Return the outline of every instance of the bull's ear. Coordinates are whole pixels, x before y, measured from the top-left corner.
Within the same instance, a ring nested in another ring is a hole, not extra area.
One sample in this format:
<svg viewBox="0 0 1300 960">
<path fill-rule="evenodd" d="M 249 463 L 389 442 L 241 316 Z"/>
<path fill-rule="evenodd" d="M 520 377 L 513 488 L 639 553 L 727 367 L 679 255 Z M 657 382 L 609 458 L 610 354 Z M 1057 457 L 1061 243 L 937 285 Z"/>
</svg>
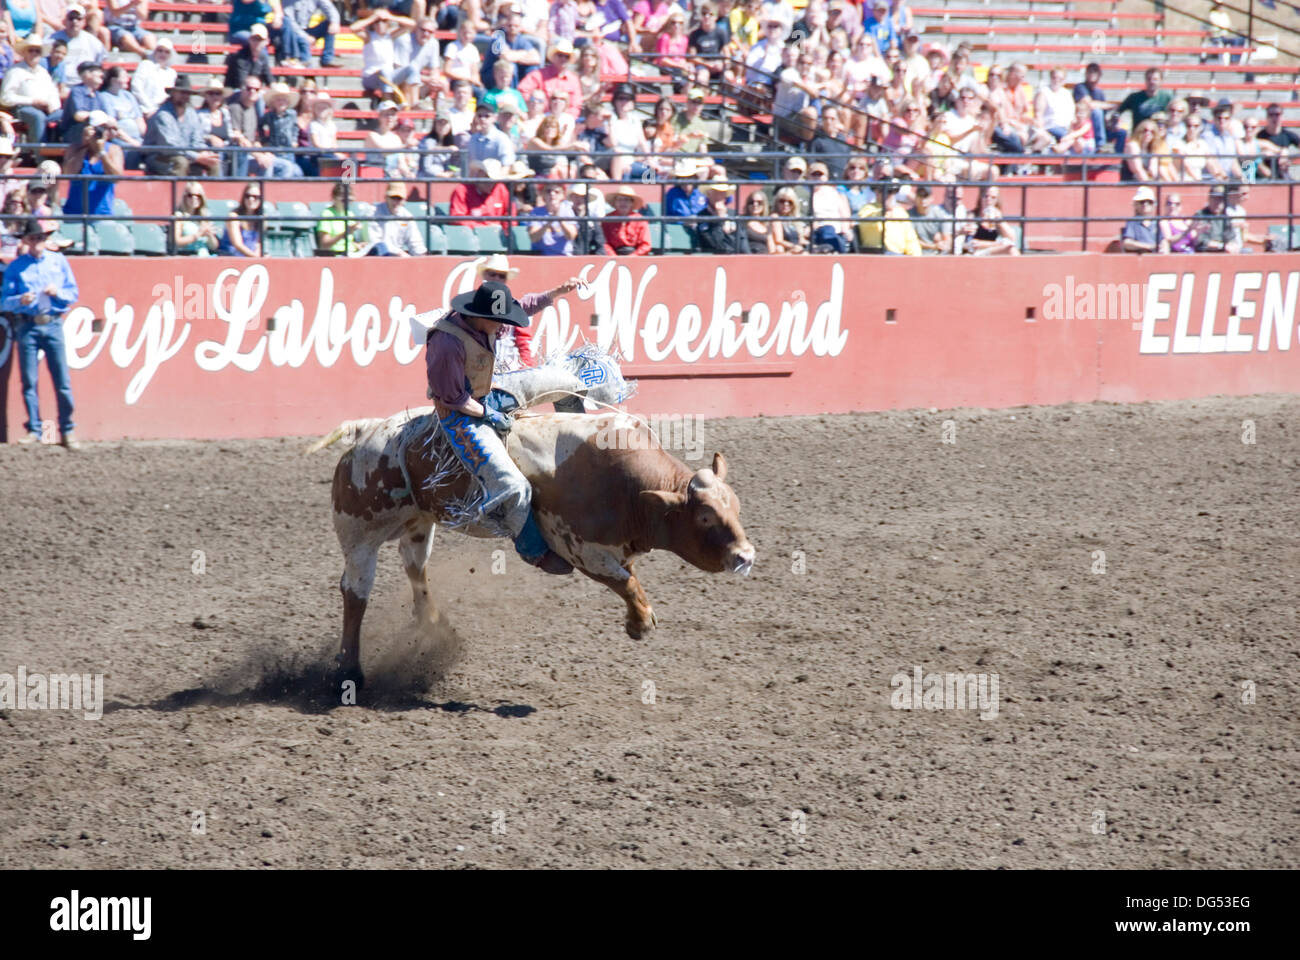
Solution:
<svg viewBox="0 0 1300 960">
<path fill-rule="evenodd" d="M 725 481 L 728 467 L 727 462 L 720 452 L 715 452 L 713 459 L 712 469 L 714 473 L 719 481 Z"/>
<path fill-rule="evenodd" d="M 687 502 L 687 496 L 673 491 L 649 490 L 640 491 L 640 497 L 643 504 L 651 509 L 660 510 L 666 513 L 681 507 Z"/>
</svg>

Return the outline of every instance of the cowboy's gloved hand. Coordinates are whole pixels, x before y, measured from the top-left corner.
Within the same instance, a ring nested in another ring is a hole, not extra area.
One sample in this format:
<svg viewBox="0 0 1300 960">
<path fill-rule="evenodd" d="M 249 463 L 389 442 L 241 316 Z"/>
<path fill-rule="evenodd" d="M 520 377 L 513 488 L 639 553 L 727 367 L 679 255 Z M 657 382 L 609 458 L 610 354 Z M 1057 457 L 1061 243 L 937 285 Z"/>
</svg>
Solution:
<svg viewBox="0 0 1300 960">
<path fill-rule="evenodd" d="M 512 418 L 509 414 L 505 414 L 491 408 L 485 408 L 485 413 L 483 420 L 493 427 L 499 435 L 503 438 L 509 433 L 512 427 Z"/>
</svg>

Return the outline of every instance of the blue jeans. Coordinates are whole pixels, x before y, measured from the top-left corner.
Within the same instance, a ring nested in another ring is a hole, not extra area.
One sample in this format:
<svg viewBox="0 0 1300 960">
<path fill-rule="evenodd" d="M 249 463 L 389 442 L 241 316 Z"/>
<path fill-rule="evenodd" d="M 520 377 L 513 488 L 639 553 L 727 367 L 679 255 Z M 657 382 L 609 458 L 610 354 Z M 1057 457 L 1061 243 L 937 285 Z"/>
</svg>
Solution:
<svg viewBox="0 0 1300 960">
<path fill-rule="evenodd" d="M 272 166 L 268 169 L 263 169 L 258 165 L 249 163 L 260 175 L 273 179 L 288 179 L 299 178 L 303 177 L 303 172 L 292 154 L 275 154 L 273 158 Z"/>
<path fill-rule="evenodd" d="M 15 318 L 15 344 L 18 355 L 24 400 L 28 418 L 26 426 L 29 432 L 40 435 L 41 431 L 37 386 L 39 371 L 38 351 L 44 350 L 48 369 L 56 391 L 60 432 L 65 435 L 73 431 L 74 425 L 72 417 L 74 406 L 67 363 L 62 319 L 40 324 Z"/>
<path fill-rule="evenodd" d="M 329 21 L 325 20 L 315 26 L 307 29 L 305 33 L 308 38 L 323 39 L 324 44 L 320 60 L 321 66 L 332 66 L 335 61 L 335 39 L 336 35 L 329 32 Z M 311 43 L 308 39 L 306 45 L 302 59 L 304 63 L 309 62 Z"/>
<path fill-rule="evenodd" d="M 13 112 L 14 117 L 24 123 L 26 127 L 24 142 L 29 143 L 42 143 L 49 117 L 45 112 L 34 106 L 29 105 L 16 108 Z"/>
<path fill-rule="evenodd" d="M 827 225 L 818 228 L 814 233 L 812 238 L 813 244 L 824 244 L 832 246 L 836 253 L 843 254 L 848 252 L 849 245 L 843 236 L 837 233 L 833 227 Z"/>
</svg>

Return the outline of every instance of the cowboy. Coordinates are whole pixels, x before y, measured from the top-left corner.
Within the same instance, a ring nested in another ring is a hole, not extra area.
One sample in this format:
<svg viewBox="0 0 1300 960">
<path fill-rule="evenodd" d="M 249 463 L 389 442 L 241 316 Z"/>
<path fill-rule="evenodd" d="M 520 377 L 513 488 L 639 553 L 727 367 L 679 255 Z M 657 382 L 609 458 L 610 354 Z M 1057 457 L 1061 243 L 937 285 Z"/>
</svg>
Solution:
<svg viewBox="0 0 1300 960">
<path fill-rule="evenodd" d="M 426 339 L 428 389 L 441 427 L 453 452 L 483 487 L 481 515 L 498 522 L 508 530 L 523 561 L 558 576 L 572 572 L 574 567 L 548 547 L 531 508 L 531 485 L 510 458 L 505 443 L 517 402 L 508 393 L 493 389 L 495 345 L 507 326 L 519 329 L 529 326 L 529 310 L 512 296 L 508 286 L 499 279 L 484 280 L 476 290 L 451 299 L 451 311 L 435 321 Z M 533 313 L 548 303 L 553 293 L 567 293 L 577 285 L 572 279 L 549 294 L 528 296 Z M 509 276 L 496 264 L 482 275 Z"/>
<path fill-rule="evenodd" d="M 73 433 L 73 401 L 64 341 L 63 316 L 79 296 L 77 284 L 67 260 L 61 253 L 48 251 L 46 244 L 53 230 L 49 223 L 33 218 L 26 222 L 21 239 L 20 254 L 4 271 L 0 308 L 13 317 L 13 333 L 27 415 L 27 433 L 16 442 L 21 445 L 40 443 L 41 425 L 37 386 L 40 350 L 44 352 L 56 393 L 62 445 L 72 451 L 80 447 Z"/>
</svg>

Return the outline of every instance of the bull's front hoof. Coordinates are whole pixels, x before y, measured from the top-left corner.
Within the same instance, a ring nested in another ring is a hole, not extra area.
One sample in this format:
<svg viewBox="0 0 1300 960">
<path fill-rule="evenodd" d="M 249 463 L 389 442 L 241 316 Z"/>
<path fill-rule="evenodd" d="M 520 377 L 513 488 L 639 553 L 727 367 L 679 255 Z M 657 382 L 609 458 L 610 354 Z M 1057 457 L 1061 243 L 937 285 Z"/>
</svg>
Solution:
<svg viewBox="0 0 1300 960">
<path fill-rule="evenodd" d="M 365 684 L 364 675 L 359 665 L 344 665 L 340 663 L 336 667 L 331 680 L 331 695 L 338 698 L 339 702 L 345 705 L 354 705 Z"/>
<path fill-rule="evenodd" d="M 647 618 L 641 619 L 628 618 L 625 623 L 626 632 L 633 639 L 639 640 L 644 638 L 654 630 L 657 624 L 657 619 L 651 610 Z"/>
</svg>

